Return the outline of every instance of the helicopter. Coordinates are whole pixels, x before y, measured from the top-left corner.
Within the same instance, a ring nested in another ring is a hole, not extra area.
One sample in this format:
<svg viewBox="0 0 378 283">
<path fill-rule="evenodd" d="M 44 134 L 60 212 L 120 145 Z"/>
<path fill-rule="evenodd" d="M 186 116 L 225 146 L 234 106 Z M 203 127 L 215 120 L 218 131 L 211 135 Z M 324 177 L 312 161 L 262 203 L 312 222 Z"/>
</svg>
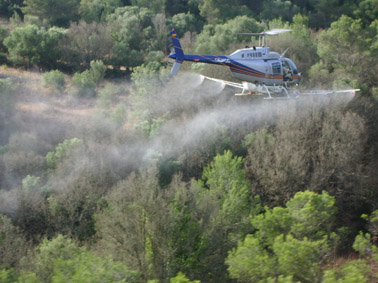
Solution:
<svg viewBox="0 0 378 283">
<path fill-rule="evenodd" d="M 259 44 L 261 47 L 252 46 L 237 50 L 230 55 L 205 55 L 185 54 L 178 39 L 176 31 L 172 28 L 171 36 L 173 47 L 173 51 L 168 57 L 175 60 L 172 67 L 170 75 L 173 76 L 177 75 L 181 66 L 184 61 L 191 61 L 197 63 L 205 63 L 225 66 L 229 67 L 233 77 L 243 82 L 241 83 L 231 82 L 209 77 L 201 76 L 202 80 L 206 79 L 220 83 L 224 86 L 229 86 L 242 89 L 242 93 L 237 93 L 234 95 L 263 95 L 265 99 L 283 99 L 298 98 L 301 94 L 298 90 L 292 87 L 298 85 L 302 77 L 293 61 L 288 58 L 284 57 L 288 49 L 281 54 L 270 51 L 270 48 L 265 46 L 265 36 L 270 35 L 275 35 L 292 31 L 288 29 L 273 29 L 265 32 L 257 33 L 241 33 L 241 35 L 259 36 Z M 302 94 L 316 94 L 321 93 L 327 95 L 335 91 L 324 91 L 316 92 Z M 338 92 L 354 92 L 360 90 L 354 89 L 352 90 L 344 90 Z"/>
</svg>

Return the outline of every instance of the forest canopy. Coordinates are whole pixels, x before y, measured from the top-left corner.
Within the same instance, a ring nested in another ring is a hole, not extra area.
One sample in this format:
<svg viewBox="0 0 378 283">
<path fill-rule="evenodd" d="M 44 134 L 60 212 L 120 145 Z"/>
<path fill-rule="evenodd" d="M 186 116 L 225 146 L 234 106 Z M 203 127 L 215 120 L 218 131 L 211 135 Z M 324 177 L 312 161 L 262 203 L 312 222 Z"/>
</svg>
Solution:
<svg viewBox="0 0 378 283">
<path fill-rule="evenodd" d="M 317 1 L 173 0 L 0 0 L 0 282 L 11 282 L 264 282 L 376 282 L 378 262 L 378 178 L 376 172 L 378 165 L 378 0 Z M 303 76 L 302 89 L 361 89 L 356 95 L 320 96 L 289 100 L 268 101 L 253 97 L 234 97 L 234 91 L 211 83 L 201 85 L 199 74 L 230 80 L 229 70 L 221 67 L 184 63 L 179 76 L 169 77 L 172 27 L 176 30 L 186 53 L 229 54 L 246 45 L 257 44 L 258 38 L 239 35 L 245 32 L 260 32 L 275 28 L 287 28 L 293 32 L 267 38 L 270 49 L 293 59 Z"/>
</svg>

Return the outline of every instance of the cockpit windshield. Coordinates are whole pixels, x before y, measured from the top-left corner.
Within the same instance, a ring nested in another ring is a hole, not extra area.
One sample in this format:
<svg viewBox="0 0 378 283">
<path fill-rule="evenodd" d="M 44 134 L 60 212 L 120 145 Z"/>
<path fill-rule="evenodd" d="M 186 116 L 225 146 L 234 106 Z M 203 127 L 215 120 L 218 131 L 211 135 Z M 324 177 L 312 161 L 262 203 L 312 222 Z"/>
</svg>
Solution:
<svg viewBox="0 0 378 283">
<path fill-rule="evenodd" d="M 283 66 L 285 66 L 290 70 L 291 70 L 294 75 L 297 75 L 298 73 L 297 67 L 295 65 L 291 60 L 287 58 L 283 58 L 282 61 Z"/>
</svg>

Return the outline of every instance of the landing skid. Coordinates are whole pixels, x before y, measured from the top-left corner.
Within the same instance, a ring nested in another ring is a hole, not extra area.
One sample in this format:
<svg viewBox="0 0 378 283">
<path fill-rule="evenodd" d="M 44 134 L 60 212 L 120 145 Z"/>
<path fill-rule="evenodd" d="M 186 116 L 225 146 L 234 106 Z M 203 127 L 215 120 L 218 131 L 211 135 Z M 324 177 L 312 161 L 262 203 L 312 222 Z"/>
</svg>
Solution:
<svg viewBox="0 0 378 283">
<path fill-rule="evenodd" d="M 201 76 L 202 80 L 210 80 L 219 83 L 224 87 L 229 86 L 237 88 L 242 89 L 242 93 L 236 93 L 235 96 L 264 96 L 264 100 L 280 100 L 297 99 L 303 96 L 310 96 L 315 95 L 317 96 L 322 95 L 326 96 L 338 93 L 352 93 L 353 95 L 360 90 L 359 89 L 337 90 L 315 90 L 307 92 L 301 92 L 296 89 L 290 89 L 285 85 L 280 85 L 268 86 L 264 84 L 255 84 L 247 82 L 243 82 L 242 84 L 238 83 L 221 80 L 203 76 Z"/>
<path fill-rule="evenodd" d="M 267 100 L 279 100 L 296 99 L 299 97 L 298 93 L 294 93 L 289 92 L 286 86 L 267 86 L 263 84 L 261 85 L 257 85 L 245 82 L 243 82 L 242 87 L 243 85 L 243 89 L 242 93 L 239 93 L 235 94 L 236 96 L 257 95 L 265 95 L 264 99 Z"/>
</svg>

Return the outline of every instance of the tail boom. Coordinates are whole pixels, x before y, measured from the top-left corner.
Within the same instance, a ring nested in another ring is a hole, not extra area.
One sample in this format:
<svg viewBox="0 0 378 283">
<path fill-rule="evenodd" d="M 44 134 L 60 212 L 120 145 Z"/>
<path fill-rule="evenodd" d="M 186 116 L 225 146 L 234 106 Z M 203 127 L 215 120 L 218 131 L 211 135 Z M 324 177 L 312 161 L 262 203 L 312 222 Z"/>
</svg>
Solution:
<svg viewBox="0 0 378 283">
<path fill-rule="evenodd" d="M 225 65 L 230 66 L 232 60 L 228 56 L 220 55 L 204 55 L 184 54 L 184 53 L 177 35 L 176 31 L 172 28 L 171 34 L 174 51 L 169 57 L 175 60 L 171 70 L 171 75 L 173 76 L 177 74 L 184 60 L 185 61 L 190 61 L 195 62 L 212 64 Z"/>
</svg>

